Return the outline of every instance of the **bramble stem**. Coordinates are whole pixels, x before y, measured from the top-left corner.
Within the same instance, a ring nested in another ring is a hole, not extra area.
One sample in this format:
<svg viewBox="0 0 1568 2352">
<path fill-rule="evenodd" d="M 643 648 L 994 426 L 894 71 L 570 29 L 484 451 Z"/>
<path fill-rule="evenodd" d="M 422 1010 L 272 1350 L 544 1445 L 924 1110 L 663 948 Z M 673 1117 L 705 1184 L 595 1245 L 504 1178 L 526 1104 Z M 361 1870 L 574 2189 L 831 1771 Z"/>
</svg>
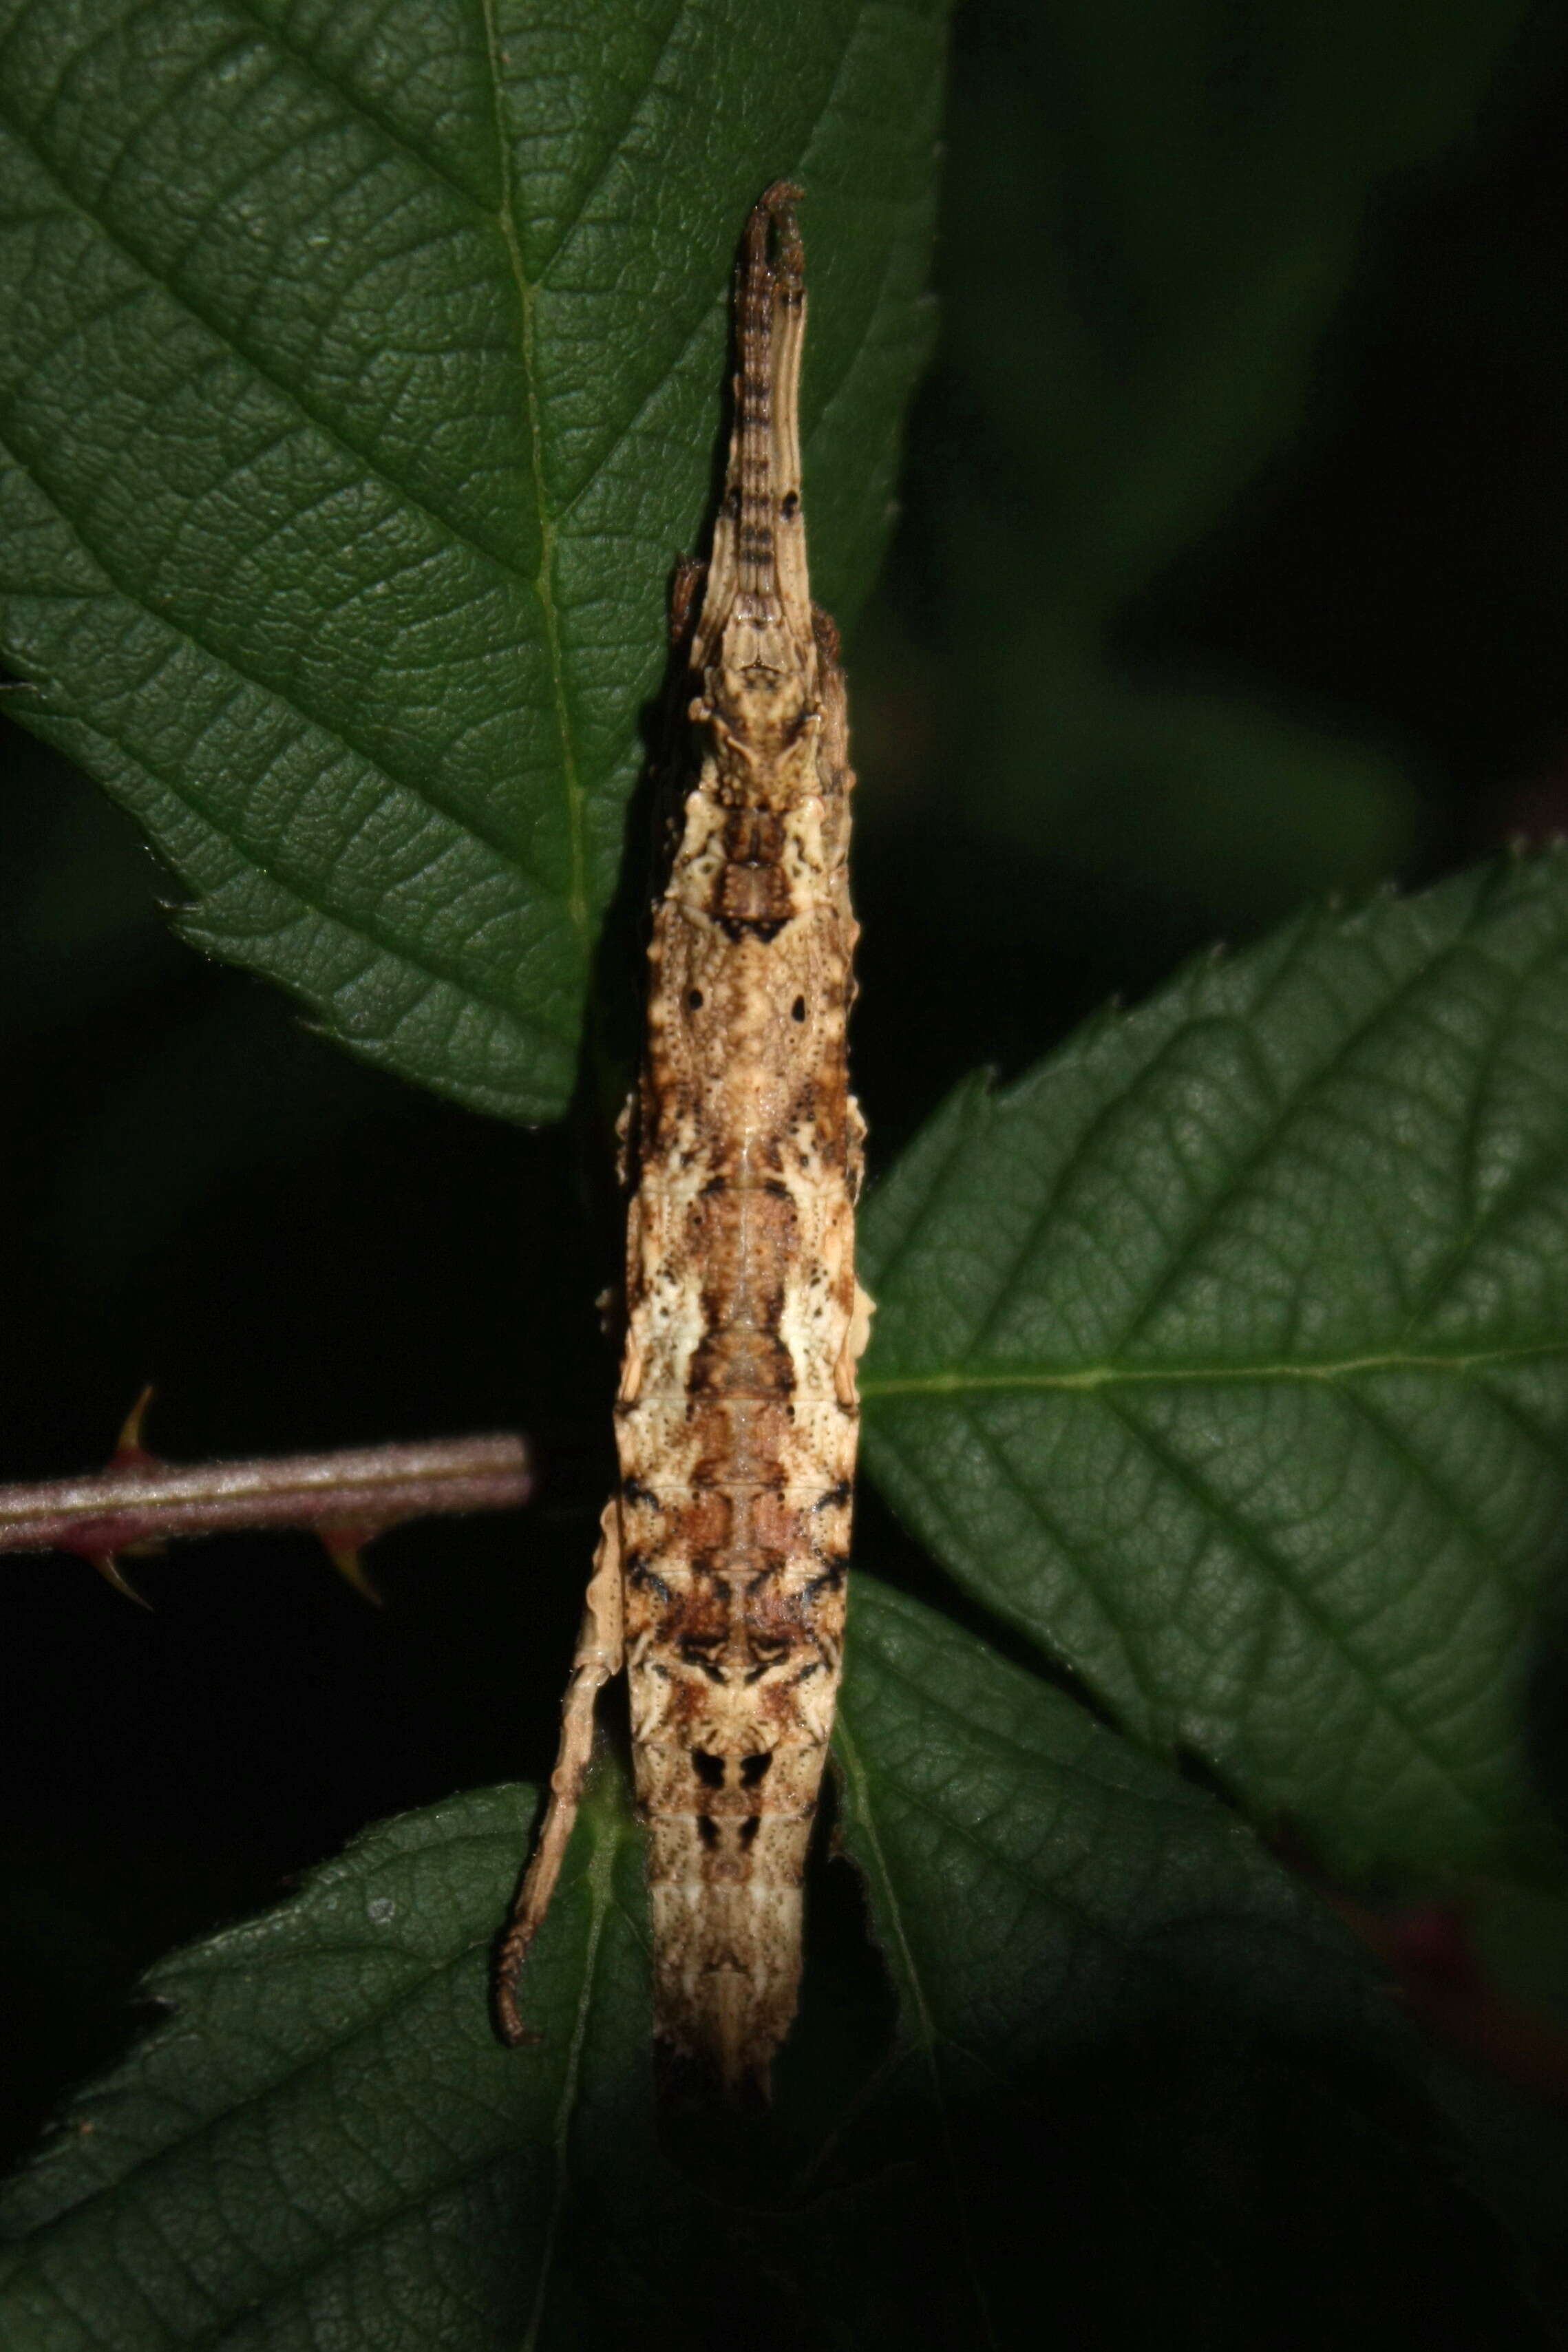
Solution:
<svg viewBox="0 0 1568 2352">
<path fill-rule="evenodd" d="M 350 1528 L 363 1537 L 414 1517 L 516 1507 L 529 1499 L 534 1483 L 528 1449 L 518 1435 L 499 1433 L 245 1461 L 174 1466 L 147 1457 L 124 1462 L 95 1475 L 0 1487 L 0 1552 L 33 1552 L 62 1549 L 93 1559 L 166 1538 L 272 1526 L 329 1532 Z"/>
</svg>

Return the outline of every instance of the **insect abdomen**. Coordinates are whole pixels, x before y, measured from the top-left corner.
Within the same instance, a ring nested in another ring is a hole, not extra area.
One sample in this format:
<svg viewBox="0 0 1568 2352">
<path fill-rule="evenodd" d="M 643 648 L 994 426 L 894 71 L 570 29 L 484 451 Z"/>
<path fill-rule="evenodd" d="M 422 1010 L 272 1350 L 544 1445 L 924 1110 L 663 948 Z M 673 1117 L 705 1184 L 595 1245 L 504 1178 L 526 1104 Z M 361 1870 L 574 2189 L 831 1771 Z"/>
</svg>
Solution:
<svg viewBox="0 0 1568 2352">
<path fill-rule="evenodd" d="M 848 974 L 848 908 L 843 869 L 801 874 L 801 831 L 819 841 L 822 811 L 729 811 L 723 842 L 745 856 L 709 859 L 713 812 L 698 793 L 652 948 L 662 1004 L 645 1072 L 642 1168 L 631 1299 L 639 1391 L 621 1410 L 621 1459 L 640 1499 L 626 1517 L 627 1633 L 638 1797 L 649 1826 L 658 2030 L 668 2056 L 732 2092 L 759 2084 L 795 2011 L 799 1972 L 801 1881 L 837 1688 L 856 1413 L 837 1376 L 853 1307 L 842 1011 Z M 765 939 L 731 922 L 765 908 L 777 928 Z"/>
</svg>

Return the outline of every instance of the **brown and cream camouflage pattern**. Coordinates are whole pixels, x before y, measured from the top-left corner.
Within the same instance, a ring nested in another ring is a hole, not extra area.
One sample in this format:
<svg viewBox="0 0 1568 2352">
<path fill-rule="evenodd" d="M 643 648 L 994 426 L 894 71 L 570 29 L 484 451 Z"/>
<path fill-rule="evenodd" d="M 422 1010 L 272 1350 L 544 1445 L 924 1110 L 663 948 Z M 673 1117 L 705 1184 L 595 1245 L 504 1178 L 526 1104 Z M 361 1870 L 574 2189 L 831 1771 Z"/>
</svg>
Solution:
<svg viewBox="0 0 1568 2352">
<path fill-rule="evenodd" d="M 796 404 L 806 304 L 793 186 L 775 184 L 752 212 L 738 271 L 736 416 L 707 578 L 692 567 L 677 582 L 676 627 L 690 630 L 692 768 L 674 817 L 668 880 L 652 920 L 646 1055 L 628 1120 L 627 1329 L 616 1413 L 621 1487 L 607 1509 L 567 1698 L 550 1804 L 497 1978 L 502 2028 L 519 2036 L 514 1979 L 553 1885 L 591 1747 L 593 1698 L 624 1660 L 628 1675 L 637 1796 L 648 1832 L 656 2032 L 668 2080 L 734 2096 L 765 2095 L 770 2061 L 795 2015 L 800 1970 L 802 1878 L 838 1687 L 858 1412 L 855 1373 L 869 1312 L 852 1264 L 864 1129 L 846 1080 L 855 937 L 847 872 L 850 786 L 845 694 L 833 625 L 809 599 Z"/>
</svg>

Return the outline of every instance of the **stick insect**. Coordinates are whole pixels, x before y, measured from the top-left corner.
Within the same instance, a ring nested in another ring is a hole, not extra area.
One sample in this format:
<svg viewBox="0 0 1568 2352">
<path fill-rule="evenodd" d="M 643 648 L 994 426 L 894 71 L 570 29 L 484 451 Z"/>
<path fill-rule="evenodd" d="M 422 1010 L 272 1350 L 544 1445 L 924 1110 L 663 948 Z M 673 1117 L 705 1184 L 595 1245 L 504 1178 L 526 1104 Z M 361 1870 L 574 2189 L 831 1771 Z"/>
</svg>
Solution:
<svg viewBox="0 0 1568 2352">
<path fill-rule="evenodd" d="M 834 623 L 810 601 L 797 412 L 806 297 L 795 186 L 778 182 L 751 211 L 736 271 L 734 419 L 710 562 L 677 574 L 671 627 L 689 647 L 689 755 L 673 814 L 668 877 L 651 920 L 645 1055 L 626 1123 L 626 1331 L 615 1415 L 620 1483 L 603 1516 L 542 1826 L 497 1967 L 497 2012 L 508 2039 L 522 2039 L 517 1975 L 551 1898 L 577 1808 L 599 1689 L 626 1667 L 637 1801 L 647 1831 L 656 2033 L 666 2084 L 740 2099 L 766 2097 L 770 2063 L 795 2012 L 801 1962 L 802 1877 L 838 1690 L 858 1412 L 856 1374 L 870 1309 L 854 1275 L 854 1209 L 862 1171 L 863 1122 L 847 1086 L 846 1036 L 856 938 L 847 874 L 850 793 L 845 689 Z"/>
</svg>

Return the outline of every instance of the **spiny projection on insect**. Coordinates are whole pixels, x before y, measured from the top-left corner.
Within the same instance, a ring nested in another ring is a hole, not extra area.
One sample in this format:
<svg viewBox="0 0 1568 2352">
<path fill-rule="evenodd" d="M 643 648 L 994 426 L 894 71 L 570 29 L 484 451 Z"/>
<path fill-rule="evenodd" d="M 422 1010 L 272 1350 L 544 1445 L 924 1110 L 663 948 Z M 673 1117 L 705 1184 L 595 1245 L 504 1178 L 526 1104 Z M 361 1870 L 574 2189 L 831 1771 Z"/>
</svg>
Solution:
<svg viewBox="0 0 1568 2352">
<path fill-rule="evenodd" d="M 854 1205 L 861 1181 L 863 1123 L 847 1087 L 846 1036 L 856 931 L 847 888 L 849 798 L 846 700 L 835 625 L 810 602 L 802 498 L 797 398 L 806 307 L 795 186 L 770 186 L 749 215 L 736 276 L 734 413 L 726 478 L 708 567 L 683 567 L 671 603 L 676 645 L 689 644 L 689 751 L 673 814 L 668 878 L 651 922 L 645 1056 L 626 1120 L 626 1335 L 615 1417 L 621 1485 L 604 1514 L 545 1815 L 497 1969 L 497 2012 L 508 2039 L 522 2040 L 517 1974 L 547 1906 L 577 1810 L 599 1688 L 626 1664 L 637 1804 L 647 1831 L 656 2033 L 666 2087 L 738 2099 L 766 2097 L 770 2061 L 795 2016 L 801 1964 L 802 1877 L 838 1689 L 858 1411 L 856 1374 L 870 1309 L 854 1277 Z"/>
</svg>

